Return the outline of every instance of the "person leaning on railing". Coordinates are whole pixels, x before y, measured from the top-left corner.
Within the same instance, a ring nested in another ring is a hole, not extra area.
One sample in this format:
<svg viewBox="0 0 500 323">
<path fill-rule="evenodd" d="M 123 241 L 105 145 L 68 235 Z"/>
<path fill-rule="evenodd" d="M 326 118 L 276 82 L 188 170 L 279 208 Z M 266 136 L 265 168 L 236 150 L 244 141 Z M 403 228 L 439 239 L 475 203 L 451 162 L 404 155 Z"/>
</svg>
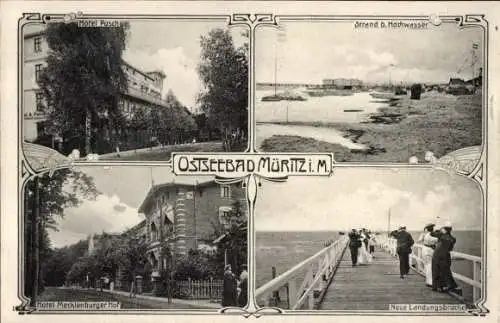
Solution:
<svg viewBox="0 0 500 323">
<path fill-rule="evenodd" d="M 432 236 L 438 238 L 437 244 L 432 257 L 432 289 L 436 291 L 445 292 L 455 290 L 458 286 L 453 277 L 451 269 L 451 252 L 453 249 L 457 239 L 451 235 L 452 227 L 451 223 L 447 223 L 438 231 L 432 232 Z"/>
<path fill-rule="evenodd" d="M 434 250 L 439 239 L 435 237 L 431 234 L 434 230 L 435 224 L 429 223 L 424 227 L 424 231 L 420 237 L 419 236 L 418 242 L 424 245 L 422 249 L 422 258 L 424 265 L 424 269 L 426 280 L 426 284 L 428 287 L 432 287 L 432 281 L 433 283 L 432 274 L 432 261 Z"/>
</svg>

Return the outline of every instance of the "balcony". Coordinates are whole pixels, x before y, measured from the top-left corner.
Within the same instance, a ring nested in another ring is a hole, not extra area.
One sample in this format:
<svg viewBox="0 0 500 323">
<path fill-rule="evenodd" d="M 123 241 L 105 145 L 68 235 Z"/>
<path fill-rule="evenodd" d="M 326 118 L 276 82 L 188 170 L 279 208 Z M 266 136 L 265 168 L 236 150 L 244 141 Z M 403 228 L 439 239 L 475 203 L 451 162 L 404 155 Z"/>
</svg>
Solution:
<svg viewBox="0 0 500 323">
<path fill-rule="evenodd" d="M 148 102 L 152 104 L 161 105 L 159 106 L 167 107 L 167 102 L 161 99 L 145 93 L 133 87 L 129 87 L 126 93 L 124 93 L 124 94 L 137 99 Z"/>
</svg>

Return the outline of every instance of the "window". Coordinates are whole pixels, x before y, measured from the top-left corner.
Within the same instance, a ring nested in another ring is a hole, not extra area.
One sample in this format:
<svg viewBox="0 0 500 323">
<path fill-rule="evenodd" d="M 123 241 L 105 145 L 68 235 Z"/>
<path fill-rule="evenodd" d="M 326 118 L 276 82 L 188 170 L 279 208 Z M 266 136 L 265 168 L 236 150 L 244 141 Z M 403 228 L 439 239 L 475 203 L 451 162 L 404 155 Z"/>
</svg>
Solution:
<svg viewBox="0 0 500 323">
<path fill-rule="evenodd" d="M 44 97 L 43 93 L 41 91 L 37 91 L 35 95 L 36 105 L 36 111 L 43 111 L 44 109 L 43 101 Z"/>
<path fill-rule="evenodd" d="M 37 122 L 36 127 L 37 125 L 37 135 L 38 137 L 42 136 L 46 134 L 46 126 L 45 122 L 41 121 L 43 122 Z"/>
<path fill-rule="evenodd" d="M 231 196 L 231 191 L 229 186 L 222 186 L 221 189 L 221 196 L 224 198 L 230 198 Z"/>
<path fill-rule="evenodd" d="M 40 36 L 34 38 L 34 52 L 37 53 L 42 51 L 41 44 L 42 46 L 42 37 Z"/>
<path fill-rule="evenodd" d="M 148 87 L 143 85 L 141 85 L 141 92 L 147 93 L 148 91 Z"/>
<path fill-rule="evenodd" d="M 42 68 L 42 64 L 36 64 L 35 67 L 35 81 L 38 82 L 39 80 Z"/>
<path fill-rule="evenodd" d="M 158 237 L 158 233 L 156 227 L 154 223 L 151 223 L 151 240 L 152 242 L 156 241 Z"/>
<path fill-rule="evenodd" d="M 231 223 L 231 217 L 232 213 L 231 212 L 231 207 L 223 206 L 219 208 L 219 220 L 221 225 L 226 229 L 230 227 Z"/>
</svg>

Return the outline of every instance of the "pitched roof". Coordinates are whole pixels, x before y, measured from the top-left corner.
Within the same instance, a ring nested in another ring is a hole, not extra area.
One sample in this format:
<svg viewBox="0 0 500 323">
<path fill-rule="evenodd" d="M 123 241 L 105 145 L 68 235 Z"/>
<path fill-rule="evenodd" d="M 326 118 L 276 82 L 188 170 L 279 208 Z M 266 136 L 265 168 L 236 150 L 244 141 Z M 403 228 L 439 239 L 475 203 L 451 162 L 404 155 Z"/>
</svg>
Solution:
<svg viewBox="0 0 500 323">
<path fill-rule="evenodd" d="M 186 187 L 190 188 L 206 186 L 210 185 L 215 184 L 215 179 L 209 179 L 208 181 L 206 177 L 202 178 L 195 178 L 191 177 L 187 178 L 182 178 L 182 177 L 174 181 L 160 184 L 152 186 L 149 190 L 138 210 L 139 213 L 144 213 L 146 207 L 150 201 L 155 195 L 158 192 L 166 188 L 173 187 Z"/>
</svg>

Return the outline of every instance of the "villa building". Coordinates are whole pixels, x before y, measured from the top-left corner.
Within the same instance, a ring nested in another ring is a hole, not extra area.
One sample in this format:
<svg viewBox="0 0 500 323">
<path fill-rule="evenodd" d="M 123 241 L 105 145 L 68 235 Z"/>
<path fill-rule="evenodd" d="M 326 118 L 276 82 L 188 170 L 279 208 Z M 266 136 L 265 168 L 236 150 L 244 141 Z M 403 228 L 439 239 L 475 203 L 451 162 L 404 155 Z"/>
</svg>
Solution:
<svg viewBox="0 0 500 323">
<path fill-rule="evenodd" d="M 178 183 L 174 182 L 155 185 L 150 189 L 146 197 L 139 208 L 139 212 L 145 214 L 146 239 L 149 244 L 148 257 L 153 268 L 153 272 L 158 272 L 166 266 L 166 260 L 161 255 L 162 247 L 169 247 L 174 260 L 187 254 L 190 249 L 197 249 L 203 245 L 210 245 L 221 234 L 227 230 L 233 225 L 247 219 L 247 212 L 245 190 L 241 183 L 224 185 L 217 184 L 213 179 L 205 181 L 188 183 Z"/>
</svg>

